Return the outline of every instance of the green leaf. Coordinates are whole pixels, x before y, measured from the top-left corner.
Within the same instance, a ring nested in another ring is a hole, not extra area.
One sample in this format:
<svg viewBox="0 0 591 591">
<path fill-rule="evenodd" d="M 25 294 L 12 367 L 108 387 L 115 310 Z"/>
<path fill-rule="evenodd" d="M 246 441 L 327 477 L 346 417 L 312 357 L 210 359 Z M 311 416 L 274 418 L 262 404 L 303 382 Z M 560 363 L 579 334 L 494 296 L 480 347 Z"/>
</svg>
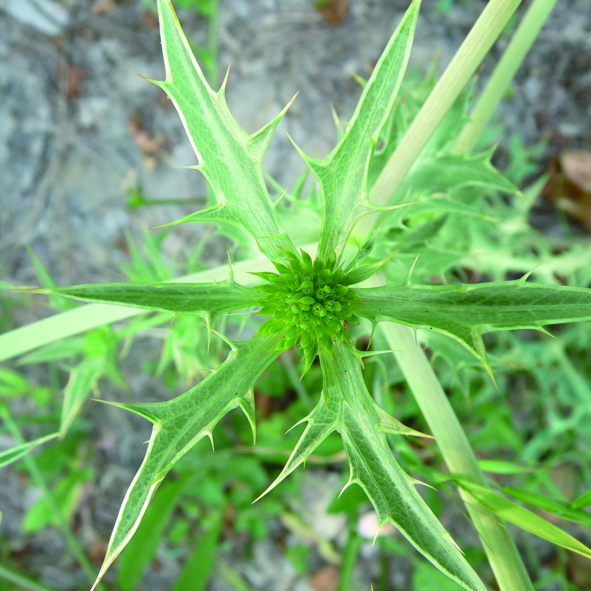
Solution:
<svg viewBox="0 0 591 591">
<path fill-rule="evenodd" d="M 293 428 L 306 421 L 307 425 L 303 433 L 282 471 L 272 484 L 260 495 L 259 499 L 273 489 L 307 459 L 320 444 L 327 437 L 338 428 L 341 401 L 335 397 L 327 399 L 322 392 L 319 402 L 309 415 L 297 423 Z"/>
<path fill-rule="evenodd" d="M 435 569 L 425 561 L 414 560 L 413 562 L 412 579 L 413 584 L 412 589 L 415 591 L 459 591 L 461 588 L 453 581 L 446 577 L 439 571 Z"/>
<path fill-rule="evenodd" d="M 523 474 L 537 470 L 538 468 L 530 466 L 522 465 L 502 460 L 483 460 L 478 460 L 479 467 L 485 472 L 500 474 Z"/>
<path fill-rule="evenodd" d="M 420 0 L 413 1 L 385 49 L 364 89 L 358 105 L 345 133 L 333 151 L 321 161 L 301 154 L 320 184 L 323 209 L 323 218 L 319 248 L 319 256 L 326 259 L 334 249 L 339 259 L 351 232 L 360 217 L 377 209 L 368 199 L 367 180 L 369 160 L 381 131 L 394 105 L 407 65 L 420 6 Z"/>
<path fill-rule="evenodd" d="M 49 289 L 56 287 L 55 283 L 39 257 L 35 253 L 32 248 L 27 248 L 30 257 L 32 261 L 38 276 L 41 287 L 42 286 Z M 56 297 L 51 296 L 49 298 L 52 308 L 65 311 L 71 308 L 76 305 Z"/>
<path fill-rule="evenodd" d="M 376 405 L 367 391 L 358 357 L 337 341 L 332 347 L 332 357 L 324 351 L 320 354 L 324 383 L 324 391 L 318 404 L 305 420 L 308 424 L 297 445 L 280 475 L 264 494 L 274 487 L 301 464 L 332 431 L 338 431 L 341 435 L 351 468 L 351 474 L 347 486 L 354 483 L 359 484 L 364 490 L 377 512 L 379 525 L 389 522 L 396 526 L 411 543 L 439 569 L 466 589 L 484 591 L 484 586 L 464 558 L 461 551 L 431 511 L 414 487 L 416 481 L 404 473 L 394 458 L 387 444 L 383 431 L 401 433 L 407 430 Z"/>
<path fill-rule="evenodd" d="M 21 365 L 59 361 L 74 357 L 83 351 L 84 339 L 76 337 L 71 337 L 52 342 L 20 358 L 17 364 Z"/>
<path fill-rule="evenodd" d="M 437 156 L 420 160 L 407 176 L 399 189 L 399 194 L 416 193 L 444 193 L 468 185 L 490 188 L 513 194 L 518 193 L 518 189 L 497 170 L 493 167 L 490 161 L 494 150 L 490 150 L 481 154 L 473 156 L 457 155 Z"/>
<path fill-rule="evenodd" d="M 5 397 L 12 397 L 26 395 L 30 390 L 30 385 L 24 376 L 17 372 L 9 369 L 0 367 L 0 396 Z"/>
<path fill-rule="evenodd" d="M 486 488 L 463 479 L 455 478 L 456 483 L 470 494 L 489 510 L 501 518 L 515 525 L 520 528 L 555 544 L 578 553 L 591 559 L 591 549 L 586 546 L 559 528 L 539 516 L 496 493 Z"/>
<path fill-rule="evenodd" d="M 591 505 L 591 488 L 582 495 L 575 500 L 571 505 L 573 509 L 579 509 Z"/>
<path fill-rule="evenodd" d="M 353 288 L 354 292 L 360 297 L 361 303 L 356 313 L 369 319 L 373 322 L 390 321 L 418 328 L 437 330 L 459 341 L 489 368 L 481 333 L 499 330 L 526 329 L 542 330 L 543 325 L 591 320 L 591 289 L 527 283 L 524 278 L 517 281 L 438 286 L 413 284 L 410 280 L 400 285 L 375 288 Z"/>
<path fill-rule="evenodd" d="M 215 564 L 214 560 L 217 549 L 224 518 L 223 511 L 215 516 L 214 521 L 204 533 L 193 553 L 190 557 L 174 586 L 172 591 L 202 591 L 206 589 Z"/>
<path fill-rule="evenodd" d="M 147 509 L 137 532 L 122 554 L 118 566 L 118 580 L 121 587 L 124 591 L 131 591 L 137 588 L 145 569 L 154 558 L 162 537 L 164 530 L 181 495 L 188 485 L 194 481 L 193 474 L 185 474 L 177 480 L 164 482 L 150 505 Z"/>
<path fill-rule="evenodd" d="M 236 283 L 231 279 L 218 283 L 169 283 L 149 284 L 115 283 L 93 284 L 56 288 L 52 290 L 42 289 L 34 290 L 33 293 L 52 293 L 78 300 L 118 304 L 152 310 L 176 313 L 193 313 L 209 319 L 213 322 L 220 314 L 252 305 L 254 290 Z"/>
<path fill-rule="evenodd" d="M 394 458 L 385 438 L 376 425 L 379 419 L 377 408 L 366 389 L 359 361 L 354 355 L 341 346 L 334 346 L 332 359 L 322 353 L 321 358 L 326 395 L 328 399 L 336 398 L 341 400 L 340 431 L 351 468 L 348 485 L 355 483 L 361 486 L 371 501 L 376 511 L 380 527 L 387 522 L 393 524 L 411 543 L 422 554 L 441 571 L 466 589 L 484 591 L 484 585 L 465 559 L 460 549 L 432 512 L 413 486 L 418 482 L 405 474 Z"/>
<path fill-rule="evenodd" d="M 72 370 L 65 389 L 62 410 L 60 426 L 60 437 L 64 437 L 78 413 L 89 396 L 92 390 L 103 373 L 105 369 L 105 360 L 101 357 L 88 357 Z"/>
<path fill-rule="evenodd" d="M 54 438 L 58 437 L 59 433 L 54 433 L 20 445 L 4 450 L 0 452 L 0 467 L 2 467 L 18 460 L 27 454 L 34 448 Z"/>
<path fill-rule="evenodd" d="M 83 489 L 84 483 L 92 479 L 95 471 L 87 469 L 88 470 L 75 470 L 69 473 L 65 478 L 61 479 L 50 494 L 53 498 L 53 503 L 59 512 L 64 521 L 68 522 L 74 513 L 78 506 Z M 45 497 L 41 497 L 26 513 L 21 526 L 24 533 L 30 534 L 36 532 L 53 523 L 57 523 L 50 500 Z"/>
<path fill-rule="evenodd" d="M 163 53 L 166 69 L 166 79 L 162 82 L 152 81 L 164 90 L 176 107 L 199 162 L 197 168 L 205 176 L 216 198 L 216 205 L 187 216 L 176 222 L 225 222 L 239 227 L 254 237 L 263 253 L 276 262 L 285 258 L 283 248 L 295 253 L 295 249 L 280 223 L 265 185 L 262 169 L 262 159 L 268 144 L 287 107 L 262 129 L 250 136 L 241 128 L 228 109 L 225 98 L 226 80 L 217 94 L 210 88 L 192 52 L 178 21 L 170 0 L 158 0 L 158 10 Z"/>
<path fill-rule="evenodd" d="M 141 309 L 134 309 L 129 307 L 112 304 L 89 304 L 88 306 L 80 307 L 43 319 L 7 332 L 0 335 L 0 361 L 4 361 L 60 339 L 84 332 L 106 324 L 113 323 L 146 313 Z M 176 283 L 197 283 L 202 284 L 214 281 L 224 283 L 220 278 L 226 276 L 228 266 L 224 265 L 176 278 Z M 259 253 L 254 259 L 247 262 L 249 270 L 271 270 L 271 263 Z M 242 283 L 247 284 L 253 281 L 253 276 L 246 273 L 240 273 Z"/>
<path fill-rule="evenodd" d="M 278 333 L 270 336 L 256 336 L 246 343 L 235 344 L 232 351 L 222 365 L 196 386 L 184 394 L 170 401 L 156 403 L 136 404 L 110 403 L 136 413 L 151 421 L 154 425 L 145 458 L 128 491 L 121 507 L 101 570 L 93 588 L 94 589 L 109 567 L 127 544 L 135 532 L 150 501 L 165 476 L 178 460 L 201 439 L 206 436 L 211 438 L 214 427 L 225 414 L 239 405 L 252 422 L 252 405 L 250 393 L 258 377 L 280 353 L 277 347 L 284 333 Z"/>
<path fill-rule="evenodd" d="M 515 498 L 554 515 L 561 518 L 591 527 L 591 516 L 588 512 L 577 509 L 573 509 L 569 504 L 552 499 L 540 494 L 533 493 L 506 486 L 501 487 L 505 493 Z"/>
</svg>

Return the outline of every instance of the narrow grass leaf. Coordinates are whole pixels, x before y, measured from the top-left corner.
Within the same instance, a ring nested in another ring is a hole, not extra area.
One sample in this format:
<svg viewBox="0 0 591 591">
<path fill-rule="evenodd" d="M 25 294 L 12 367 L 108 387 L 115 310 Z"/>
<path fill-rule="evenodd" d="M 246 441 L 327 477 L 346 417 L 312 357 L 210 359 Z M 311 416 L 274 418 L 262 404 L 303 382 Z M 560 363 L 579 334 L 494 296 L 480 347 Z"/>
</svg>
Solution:
<svg viewBox="0 0 591 591">
<path fill-rule="evenodd" d="M 499 517 L 526 531 L 557 545 L 587 557 L 591 559 L 591 549 L 586 546 L 575 538 L 539 516 L 498 494 L 486 488 L 463 479 L 455 479 L 458 485 L 469 493 L 485 507 Z"/>
<path fill-rule="evenodd" d="M 223 523 L 223 513 L 220 513 L 215 520 L 203 534 L 197 546 L 187 562 L 184 568 L 171 591 L 203 591 L 206 589 L 213 571 L 215 557 L 218 547 L 220 535 Z"/>
<path fill-rule="evenodd" d="M 59 434 L 57 432 L 20 445 L 4 450 L 0 452 L 0 468 L 18 460 L 24 456 L 36 447 L 41 445 L 52 439 L 57 438 Z"/>
<path fill-rule="evenodd" d="M 70 374 L 64 393 L 64 398 L 62 409 L 60 427 L 60 437 L 64 437 L 81 408 L 90 395 L 94 387 L 106 368 L 106 364 L 104 358 L 100 357 L 87 357 L 74 368 Z"/>
<path fill-rule="evenodd" d="M 591 505 L 591 489 L 590 489 L 575 500 L 571 505 L 573 509 L 579 509 Z"/>
<path fill-rule="evenodd" d="M 575 509 L 568 504 L 552 499 L 540 494 L 520 490 L 513 487 L 503 486 L 502 490 L 507 494 L 530 505 L 564 519 L 585 525 L 591 528 L 591 514 L 586 511 Z"/>
</svg>

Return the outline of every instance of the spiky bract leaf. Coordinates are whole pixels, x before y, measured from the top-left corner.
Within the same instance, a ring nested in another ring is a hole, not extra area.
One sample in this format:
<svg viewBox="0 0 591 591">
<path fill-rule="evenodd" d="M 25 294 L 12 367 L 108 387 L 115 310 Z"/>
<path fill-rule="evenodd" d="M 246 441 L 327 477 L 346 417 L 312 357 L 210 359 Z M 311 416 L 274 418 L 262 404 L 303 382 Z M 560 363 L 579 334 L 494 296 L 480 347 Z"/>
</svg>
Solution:
<svg viewBox="0 0 591 591">
<path fill-rule="evenodd" d="M 392 110 L 408 61 L 421 0 L 413 0 L 410 6 L 379 60 L 368 82 L 346 131 L 334 150 L 325 159 L 317 160 L 301 154 L 320 184 L 323 210 L 323 217 L 318 256 L 325 258 L 334 250 L 339 260 L 351 232 L 360 217 L 377 209 L 369 201 L 367 187 L 368 163 L 382 128 Z"/>
<path fill-rule="evenodd" d="M 203 173 L 215 195 L 217 204 L 181 219 L 179 222 L 225 222 L 240 227 L 256 240 L 261 251 L 274 260 L 279 261 L 284 258 L 282 249 L 294 252 L 294 247 L 280 223 L 265 185 L 261 165 L 264 152 L 285 110 L 259 131 L 249 136 L 240 126 L 231 114 L 225 101 L 225 81 L 218 93 L 214 92 L 207 82 L 193 54 L 178 21 L 170 0 L 158 0 L 158 10 L 163 51 L 166 69 L 166 81 L 155 83 L 163 89 L 175 105 L 199 161 L 198 169 Z"/>
<path fill-rule="evenodd" d="M 341 434 L 351 469 L 349 484 L 356 483 L 363 488 L 376 510 L 379 525 L 389 522 L 396 526 L 413 545 L 440 570 L 465 588 L 474 591 L 484 591 L 485 588 L 476 574 L 466 561 L 461 551 L 426 504 L 414 487 L 416 481 L 404 473 L 394 458 L 385 438 L 384 432 L 418 434 L 403 427 L 375 404 L 366 388 L 357 355 L 339 343 L 334 343 L 331 355 L 321 351 L 320 355 L 324 384 L 324 391 L 318 404 L 304 420 L 307 424 L 306 428 L 282 472 L 268 490 L 274 487 L 298 467 L 331 432 L 337 431 Z"/>
<path fill-rule="evenodd" d="M 162 480 L 175 463 L 204 436 L 212 437 L 213 429 L 223 416 L 238 405 L 243 409 L 254 431 L 254 410 L 252 389 L 258 377 L 278 355 L 277 346 L 283 335 L 275 334 L 267 336 L 257 336 L 245 343 L 238 344 L 219 368 L 196 386 L 184 394 L 170 401 L 144 404 L 114 404 L 138 414 L 151 421 L 154 425 L 145 458 L 124 499 L 97 582 L 101 579 L 108 568 L 133 536 L 150 501 Z"/>
<path fill-rule="evenodd" d="M 231 279 L 218 283 L 169 283 L 149 284 L 115 283 L 93 284 L 34 290 L 34 292 L 59 295 L 77 300 L 118 304 L 151 310 L 179 313 L 193 313 L 214 320 L 221 314 L 252 305 L 253 289 L 238 284 Z"/>
<path fill-rule="evenodd" d="M 497 282 L 469 285 L 418 285 L 408 281 L 400 285 L 374 288 L 353 288 L 362 301 L 357 313 L 375 322 L 390 321 L 417 328 L 437 330 L 457 340 L 488 366 L 484 345 L 481 337 L 482 333 L 499 330 L 528 329 L 542 330 L 543 325 L 591 320 L 591 289 L 527 283 L 524 278 L 516 281 Z"/>
</svg>

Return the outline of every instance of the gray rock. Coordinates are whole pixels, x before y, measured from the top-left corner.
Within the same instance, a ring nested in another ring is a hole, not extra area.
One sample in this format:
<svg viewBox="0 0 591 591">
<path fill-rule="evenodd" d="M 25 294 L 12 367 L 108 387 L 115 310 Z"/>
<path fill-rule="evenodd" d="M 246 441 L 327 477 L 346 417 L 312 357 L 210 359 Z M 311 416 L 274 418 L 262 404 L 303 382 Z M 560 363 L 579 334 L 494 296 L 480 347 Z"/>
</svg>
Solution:
<svg viewBox="0 0 591 591">
<path fill-rule="evenodd" d="M 61 34 L 68 24 L 69 18 L 68 10 L 64 4 L 56 1 L 48 0 L 0 0 L 0 8 L 10 15 L 13 18 L 26 25 L 34 28 L 38 31 L 46 35 L 55 36 Z"/>
</svg>

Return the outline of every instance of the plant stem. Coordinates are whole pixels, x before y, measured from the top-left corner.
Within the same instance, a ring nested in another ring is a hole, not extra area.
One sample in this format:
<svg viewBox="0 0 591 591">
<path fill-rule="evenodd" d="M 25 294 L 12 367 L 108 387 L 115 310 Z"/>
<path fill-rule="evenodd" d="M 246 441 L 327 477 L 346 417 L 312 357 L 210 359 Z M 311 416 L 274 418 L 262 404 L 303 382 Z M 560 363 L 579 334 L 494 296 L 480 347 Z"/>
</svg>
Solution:
<svg viewBox="0 0 591 591">
<path fill-rule="evenodd" d="M 521 0 L 491 0 L 430 95 L 372 188 L 370 200 L 380 207 L 388 202 L 469 80 L 519 4 Z M 392 323 L 381 323 L 381 327 L 392 349 L 401 347 L 405 350 L 394 354 L 438 444 L 449 470 L 482 485 L 487 484 L 473 451 L 454 412 L 424 353 L 416 343 L 412 329 Z M 501 591 L 533 591 L 533 587 L 520 556 L 505 524 L 486 510 L 464 491 L 459 491 L 479 534 Z M 379 215 L 367 215 L 357 226 L 354 233 L 361 244 L 371 233 Z M 381 280 L 374 274 L 372 285 Z"/>
<path fill-rule="evenodd" d="M 0 565 L 0 577 L 5 579 L 14 584 L 20 589 L 31 591 L 52 591 L 52 589 L 28 578 L 4 566 Z"/>
<path fill-rule="evenodd" d="M 457 154 L 468 153 L 472 151 L 481 135 L 484 128 L 490 120 L 499 103 L 505 94 L 511 82 L 555 5 L 558 0 L 534 0 L 523 19 L 487 83 L 485 88 L 470 115 L 470 120 L 464 128 L 455 148 Z"/>
<path fill-rule="evenodd" d="M 394 352 L 395 356 L 436 441 L 450 472 L 468 479 L 483 486 L 488 485 L 465 434 L 431 366 L 422 349 L 418 346 L 412 328 L 392 323 L 381 323 L 380 326 L 393 350 L 402 349 Z M 530 591 L 534 589 L 514 542 L 506 525 L 502 520 L 488 511 L 466 492 L 459 489 L 472 521 L 480 536 L 489 561 L 501 591 Z"/>
<path fill-rule="evenodd" d="M 376 205 L 383 206 L 387 204 L 433 134 L 502 31 L 511 16 L 522 0 L 491 0 L 479 18 L 419 112 L 392 156 L 384 168 L 371 190 L 370 201 Z M 359 243 L 363 244 L 371 233 L 380 214 L 369 214 L 360 220 L 353 233 Z"/>
<path fill-rule="evenodd" d="M 54 498 L 41 472 L 38 467 L 32 454 L 27 454 L 23 459 L 28 470 L 37 486 L 42 489 L 45 498 L 50 508 L 53 517 L 58 527 L 61 531 L 65 539 L 72 554 L 89 578 L 92 583 L 96 577 L 96 571 L 92 565 L 88 560 L 77 539 L 72 532 L 69 526 L 63 517 L 59 508 L 55 502 Z M 26 442 L 18 425 L 12 416 L 7 405 L 1 414 L 8 430 L 14 437 L 18 444 L 22 444 Z M 104 591 L 104 587 L 98 585 L 97 589 Z"/>
</svg>

